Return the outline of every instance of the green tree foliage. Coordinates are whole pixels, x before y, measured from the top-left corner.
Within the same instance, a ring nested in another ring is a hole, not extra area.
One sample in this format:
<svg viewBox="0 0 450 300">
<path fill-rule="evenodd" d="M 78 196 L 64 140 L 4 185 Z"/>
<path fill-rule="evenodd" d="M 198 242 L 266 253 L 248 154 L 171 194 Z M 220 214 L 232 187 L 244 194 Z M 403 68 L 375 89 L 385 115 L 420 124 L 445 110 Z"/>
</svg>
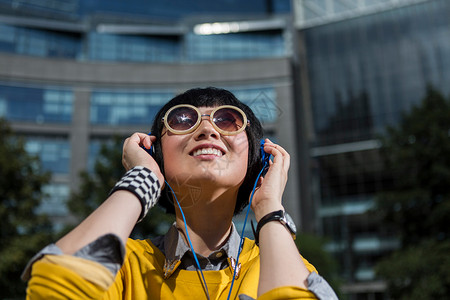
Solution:
<svg viewBox="0 0 450 300">
<path fill-rule="evenodd" d="M 441 299 L 448 298 L 450 294 L 450 132 L 450 102 L 429 86 L 425 99 L 407 114 L 397 128 L 389 128 L 382 140 L 381 154 L 385 161 L 387 173 L 392 175 L 391 187 L 377 198 L 378 212 L 382 214 L 384 225 L 399 236 L 401 243 L 400 249 L 381 261 L 377 267 L 378 274 L 387 280 L 389 294 L 394 299 Z"/>
<path fill-rule="evenodd" d="M 338 295 L 340 297 L 339 293 L 339 289 L 341 282 L 338 277 L 338 265 L 336 260 L 332 256 L 329 252 L 325 251 L 325 245 L 327 241 L 325 238 L 320 237 L 310 234 L 302 233 L 297 235 L 295 242 L 302 256 L 306 258 L 310 263 L 314 265 L 321 276 L 324 277 Z"/>
<path fill-rule="evenodd" d="M 93 174 L 83 170 L 80 175 L 81 181 L 79 189 L 71 194 L 68 204 L 69 209 L 80 221 L 85 218 L 103 202 L 108 196 L 110 191 L 118 180 L 124 175 L 125 171 L 122 165 L 122 149 L 123 139 L 119 137 L 115 137 L 112 143 L 106 143 L 102 145 L 100 152 L 95 164 Z M 174 218 L 165 214 L 160 206 L 154 206 L 150 211 L 146 218 L 137 224 L 132 232 L 131 236 L 135 238 L 144 238 L 164 234 L 170 225 Z"/>
<path fill-rule="evenodd" d="M 0 119 L 0 218 L 1 222 L 0 233 L 0 298 L 11 298 L 24 297 L 26 284 L 20 280 L 20 276 L 28 260 L 37 252 L 52 240 L 52 228 L 50 223 L 44 215 L 37 214 L 36 210 L 45 196 L 42 192 L 42 187 L 49 182 L 50 174 L 43 171 L 38 158 L 31 156 L 25 151 L 23 140 L 15 136 L 5 120 Z"/>
</svg>

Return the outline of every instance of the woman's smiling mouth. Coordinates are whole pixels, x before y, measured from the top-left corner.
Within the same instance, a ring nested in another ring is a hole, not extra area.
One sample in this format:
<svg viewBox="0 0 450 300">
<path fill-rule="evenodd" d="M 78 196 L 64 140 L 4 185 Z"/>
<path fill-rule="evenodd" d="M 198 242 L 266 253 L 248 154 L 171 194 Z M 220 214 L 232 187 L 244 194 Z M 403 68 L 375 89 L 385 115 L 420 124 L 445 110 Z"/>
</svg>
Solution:
<svg viewBox="0 0 450 300">
<path fill-rule="evenodd" d="M 198 149 L 192 152 L 192 156 L 196 157 L 202 155 L 213 155 L 219 157 L 221 157 L 223 154 L 221 150 L 214 148 L 200 148 L 202 149 Z"/>
</svg>

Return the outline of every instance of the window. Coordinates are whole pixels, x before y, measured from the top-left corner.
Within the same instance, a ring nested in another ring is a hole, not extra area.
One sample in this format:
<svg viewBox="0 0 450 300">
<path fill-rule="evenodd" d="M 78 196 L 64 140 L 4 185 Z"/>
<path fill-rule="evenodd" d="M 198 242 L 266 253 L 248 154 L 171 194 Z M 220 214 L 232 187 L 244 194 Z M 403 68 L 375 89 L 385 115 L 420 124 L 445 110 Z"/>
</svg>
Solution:
<svg viewBox="0 0 450 300">
<path fill-rule="evenodd" d="M 69 172 L 71 151 L 69 141 L 65 138 L 43 137 L 30 136 L 26 137 L 25 148 L 27 152 L 33 155 L 37 155 L 40 159 L 41 162 L 44 169 L 52 172 L 58 174 L 68 174 Z"/>
<path fill-rule="evenodd" d="M 92 60 L 117 61 L 152 62 L 176 62 L 180 61 L 180 51 L 181 45 L 177 37 L 159 37 L 132 35 L 124 35 L 102 34 L 91 32 L 88 37 L 89 43 L 88 57 Z"/>
<path fill-rule="evenodd" d="M 103 90 L 93 92 L 91 98 L 91 108 L 90 119 L 92 124 L 103 124 L 118 125 L 122 124 L 135 125 L 151 125 L 155 115 L 162 105 L 169 101 L 175 94 L 169 91 L 149 91 Z"/>
<path fill-rule="evenodd" d="M 79 34 L 67 33 L 21 27 L 0 24 L 0 51 L 8 52 L 26 55 L 45 57 L 76 58 L 81 57 L 81 37 Z"/>
<path fill-rule="evenodd" d="M 225 34 L 203 35 L 199 35 L 192 33 L 187 34 L 186 39 L 186 61 L 211 61 L 222 60 L 245 59 L 257 58 L 280 57 L 286 55 L 286 49 L 281 29 L 275 31 L 260 33 L 243 33 Z"/>
<path fill-rule="evenodd" d="M 278 118 L 282 113 L 280 109 L 277 105 L 277 97 L 276 92 L 274 87 L 268 86 L 250 86 L 248 87 L 233 87 L 227 88 L 240 100 L 249 106 L 255 114 L 261 123 L 272 123 L 276 122 Z"/>
<path fill-rule="evenodd" d="M 47 185 L 43 187 L 43 193 L 47 195 L 43 200 L 38 208 L 37 212 L 42 214 L 46 214 L 50 216 L 67 216 L 69 212 L 66 203 L 69 197 L 70 193 L 70 189 L 68 185 L 62 184 L 53 183 Z"/>
<path fill-rule="evenodd" d="M 20 84 L 8 85 L 0 83 L 0 115 L 12 121 L 22 121 L 40 123 L 70 123 L 72 118 L 72 111 L 73 95 L 72 91 L 49 87 L 39 88 L 24 86 Z"/>
</svg>

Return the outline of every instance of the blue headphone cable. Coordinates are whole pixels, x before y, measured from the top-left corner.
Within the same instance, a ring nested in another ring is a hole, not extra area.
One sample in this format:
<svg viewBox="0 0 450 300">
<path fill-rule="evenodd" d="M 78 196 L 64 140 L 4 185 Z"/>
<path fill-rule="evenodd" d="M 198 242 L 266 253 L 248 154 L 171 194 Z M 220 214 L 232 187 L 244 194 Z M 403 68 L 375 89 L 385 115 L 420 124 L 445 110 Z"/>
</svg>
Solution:
<svg viewBox="0 0 450 300">
<path fill-rule="evenodd" d="M 254 194 L 255 193 L 258 181 L 261 175 L 265 169 L 267 165 L 267 161 L 258 175 L 253 188 L 250 198 L 245 218 L 242 231 L 241 236 L 240 244 L 237 257 L 233 275 L 232 281 L 227 299 L 229 300 L 231 296 L 231 294 L 236 276 L 236 271 L 238 267 L 240 255 L 242 250 L 244 240 L 244 236 L 245 228 L 250 210 Z"/>
<path fill-rule="evenodd" d="M 238 269 L 240 255 L 243 247 L 245 227 L 246 225 L 250 210 L 254 194 L 256 190 L 257 184 L 260 177 L 267 165 L 267 161 L 258 175 L 253 187 L 248 206 L 244 222 L 240 240 L 238 253 L 234 269 L 233 276 L 229 292 L 227 299 L 230 299 L 237 272 L 237 267 Z M 171 191 L 176 201 L 182 215 L 183 220 L 185 227 L 186 235 L 187 239 L 195 260 L 197 267 L 200 272 L 201 276 L 204 286 L 206 294 L 208 300 L 210 300 L 210 297 L 207 285 L 201 267 L 189 236 L 186 220 L 184 213 L 174 191 L 166 180 L 165 182 Z"/>
<path fill-rule="evenodd" d="M 206 294 L 208 300 L 210 300 L 210 297 L 206 281 L 203 274 L 202 269 L 198 260 L 191 241 L 188 231 L 186 219 L 180 204 L 178 200 L 174 191 L 168 183 L 166 180 L 165 182 L 170 189 L 176 201 L 182 215 L 183 221 L 185 226 L 186 236 L 189 243 L 189 245 L 193 254 L 197 267 L 200 272 L 201 276 L 204 286 Z"/>
</svg>

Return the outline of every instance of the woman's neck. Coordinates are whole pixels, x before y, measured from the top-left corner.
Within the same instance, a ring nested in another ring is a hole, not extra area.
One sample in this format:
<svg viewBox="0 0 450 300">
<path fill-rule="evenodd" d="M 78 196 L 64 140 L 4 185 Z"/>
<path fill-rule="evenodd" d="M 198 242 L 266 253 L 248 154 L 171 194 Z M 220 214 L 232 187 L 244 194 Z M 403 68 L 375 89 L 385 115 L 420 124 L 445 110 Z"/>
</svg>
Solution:
<svg viewBox="0 0 450 300">
<path fill-rule="evenodd" d="M 192 206 L 186 207 L 182 207 L 186 220 L 189 236 L 196 253 L 206 256 L 223 246 L 227 240 L 230 234 L 233 214 L 236 201 L 234 200 L 236 196 L 232 197 L 222 194 L 220 198 L 204 200 L 206 199 L 197 200 Z M 181 231 L 186 242 L 188 244 L 185 226 L 180 210 L 176 206 L 176 223 L 179 230 Z"/>
</svg>

